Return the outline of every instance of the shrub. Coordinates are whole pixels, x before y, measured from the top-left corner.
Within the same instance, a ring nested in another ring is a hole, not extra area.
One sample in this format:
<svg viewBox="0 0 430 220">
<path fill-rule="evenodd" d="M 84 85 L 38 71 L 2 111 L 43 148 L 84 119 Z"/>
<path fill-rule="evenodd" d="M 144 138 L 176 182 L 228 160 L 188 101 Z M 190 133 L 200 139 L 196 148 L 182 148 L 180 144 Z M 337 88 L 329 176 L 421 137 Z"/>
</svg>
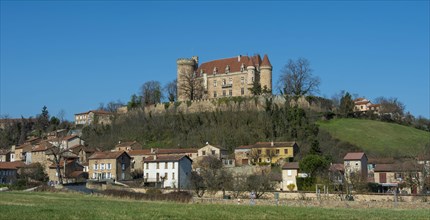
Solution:
<svg viewBox="0 0 430 220">
<path fill-rule="evenodd" d="M 192 197 L 190 193 L 182 191 L 176 192 L 171 192 L 166 194 L 162 194 L 160 190 L 156 191 L 157 193 L 144 193 L 133 192 L 122 190 L 104 190 L 106 191 L 101 191 L 100 194 L 105 195 L 122 198 L 128 198 L 137 200 L 164 201 L 170 201 L 187 203 L 191 201 Z M 160 193 L 157 192 L 159 191 Z"/>
<path fill-rule="evenodd" d="M 295 184 L 291 183 L 292 184 L 287 185 L 287 188 L 290 190 L 288 191 L 293 191 L 295 187 Z"/>
</svg>

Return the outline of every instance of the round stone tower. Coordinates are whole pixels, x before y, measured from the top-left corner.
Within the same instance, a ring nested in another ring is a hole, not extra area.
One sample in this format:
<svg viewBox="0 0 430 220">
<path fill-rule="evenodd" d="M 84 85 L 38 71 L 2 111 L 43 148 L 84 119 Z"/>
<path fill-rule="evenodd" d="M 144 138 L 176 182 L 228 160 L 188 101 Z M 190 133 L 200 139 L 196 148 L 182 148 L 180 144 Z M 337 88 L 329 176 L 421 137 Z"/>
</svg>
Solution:
<svg viewBox="0 0 430 220">
<path fill-rule="evenodd" d="M 183 92 L 184 85 L 186 82 L 186 77 L 184 76 L 191 76 L 197 68 L 198 63 L 198 57 L 194 57 L 190 59 L 188 58 L 181 58 L 177 59 L 177 100 L 180 101 L 184 101 L 188 100 L 188 99 L 187 95 Z"/>
<path fill-rule="evenodd" d="M 260 66 L 260 78 L 261 88 L 263 89 L 265 85 L 269 91 L 273 90 L 272 89 L 272 66 L 268 58 L 267 54 L 265 54 L 262 62 Z"/>
</svg>

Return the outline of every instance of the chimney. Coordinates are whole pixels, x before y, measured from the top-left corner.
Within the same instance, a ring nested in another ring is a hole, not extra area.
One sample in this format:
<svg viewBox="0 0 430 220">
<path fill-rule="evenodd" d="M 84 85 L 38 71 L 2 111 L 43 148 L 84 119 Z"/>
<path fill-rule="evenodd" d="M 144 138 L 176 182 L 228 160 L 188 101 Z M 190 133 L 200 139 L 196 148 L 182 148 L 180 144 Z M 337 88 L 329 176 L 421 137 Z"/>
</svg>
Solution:
<svg viewBox="0 0 430 220">
<path fill-rule="evenodd" d="M 272 140 L 271 142 L 271 146 L 273 147 L 274 146 L 274 142 Z"/>
<path fill-rule="evenodd" d="M 239 63 L 241 59 L 241 55 L 238 55 L 238 61 Z"/>
<path fill-rule="evenodd" d="M 209 142 L 206 142 L 206 145 L 209 145 Z"/>
<path fill-rule="evenodd" d="M 153 153 L 154 153 L 154 149 L 152 147 L 150 152 Z"/>
<path fill-rule="evenodd" d="M 157 155 L 155 153 L 154 158 L 154 160 L 157 160 Z"/>
</svg>

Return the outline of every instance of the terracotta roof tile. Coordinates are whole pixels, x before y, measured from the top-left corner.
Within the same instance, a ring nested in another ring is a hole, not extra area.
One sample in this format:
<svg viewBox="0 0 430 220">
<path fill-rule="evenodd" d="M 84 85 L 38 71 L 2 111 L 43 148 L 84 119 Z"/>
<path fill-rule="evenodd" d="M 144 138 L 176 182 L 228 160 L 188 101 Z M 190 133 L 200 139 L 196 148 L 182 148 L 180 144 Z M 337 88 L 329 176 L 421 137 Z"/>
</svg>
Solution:
<svg viewBox="0 0 430 220">
<path fill-rule="evenodd" d="M 295 142 L 273 142 L 273 146 L 272 147 L 272 142 L 257 142 L 256 144 L 252 145 L 251 144 L 251 148 L 269 148 L 286 147 L 292 147 L 297 143 Z"/>
<path fill-rule="evenodd" d="M 213 73 L 214 68 L 216 67 L 218 71 L 217 74 L 225 74 L 225 68 L 226 68 L 228 64 L 230 68 L 229 72 L 232 73 L 237 72 L 241 72 L 241 67 L 243 63 L 245 70 L 243 71 L 246 71 L 246 67 L 250 65 L 254 66 L 260 66 L 261 62 L 261 58 L 258 54 L 254 56 L 241 56 L 235 57 L 216 60 L 211 61 L 204 63 L 201 64 L 197 70 L 197 74 L 200 74 L 201 71 L 209 75 L 212 75 Z"/>
<path fill-rule="evenodd" d="M 13 162 L 0 162 L 0 169 L 17 169 L 21 167 L 24 167 L 25 165 L 25 163 L 21 161 L 15 161 Z"/>
<path fill-rule="evenodd" d="M 89 159 L 115 159 L 119 157 L 120 156 L 125 153 L 128 157 L 129 156 L 126 152 L 122 151 L 117 151 L 113 152 L 96 152 L 89 157 Z"/>
<path fill-rule="evenodd" d="M 282 168 L 283 169 L 297 169 L 298 171 L 299 167 L 299 162 L 288 162 L 290 163 L 285 163 Z"/>
<path fill-rule="evenodd" d="M 261 61 L 261 66 L 268 66 L 272 67 L 272 66 L 268 58 L 267 54 L 265 54 L 262 63 Z"/>
<path fill-rule="evenodd" d="M 364 152 L 355 152 L 351 153 L 347 153 L 344 158 L 344 160 L 362 160 L 360 159 L 364 156 L 365 158 L 366 156 Z"/>
<path fill-rule="evenodd" d="M 88 114 L 92 112 L 95 114 L 114 114 L 103 110 L 88 110 L 90 111 L 74 114 L 77 115 L 81 115 Z"/>
<path fill-rule="evenodd" d="M 344 170 L 344 164 L 338 163 L 340 164 L 331 164 L 330 168 L 329 166 L 329 171 L 336 172 L 334 171 L 339 171 L 343 172 Z"/>
<path fill-rule="evenodd" d="M 174 161 L 178 161 L 185 157 L 191 160 L 192 161 L 188 156 L 184 155 L 158 155 L 155 157 L 156 156 L 151 156 L 144 159 L 144 162 L 161 162 Z"/>
<path fill-rule="evenodd" d="M 144 149 L 140 150 L 132 150 L 127 153 L 130 155 L 147 155 L 151 154 L 151 150 L 149 149 Z"/>
</svg>

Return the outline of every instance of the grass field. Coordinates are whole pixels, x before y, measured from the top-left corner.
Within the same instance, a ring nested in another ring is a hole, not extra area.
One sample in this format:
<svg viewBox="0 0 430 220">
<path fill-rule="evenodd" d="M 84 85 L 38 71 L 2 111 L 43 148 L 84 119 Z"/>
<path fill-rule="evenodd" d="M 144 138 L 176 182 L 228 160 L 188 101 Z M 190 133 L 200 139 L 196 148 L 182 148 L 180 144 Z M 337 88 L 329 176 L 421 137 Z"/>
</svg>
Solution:
<svg viewBox="0 0 430 220">
<path fill-rule="evenodd" d="M 30 193 L 18 192 L 5 192 L 0 194 L 0 219 L 149 219 L 243 219 L 352 219 L 429 219 L 430 209 L 418 210 L 368 209 L 351 209 L 341 208 L 333 209 L 309 207 L 289 207 L 234 205 L 185 204 L 180 204 L 164 202 L 148 202 L 78 194 L 60 193 L 46 193 L 34 192 Z"/>
<path fill-rule="evenodd" d="M 330 121 L 318 122 L 320 129 L 328 132 L 335 138 L 355 145 L 363 149 L 366 153 L 370 154 L 388 156 L 395 156 L 399 155 L 404 156 L 415 156 L 420 153 L 426 144 L 430 143 L 430 133 L 424 131 L 409 127 L 396 124 L 370 120 L 352 119 L 335 119 Z"/>
</svg>

